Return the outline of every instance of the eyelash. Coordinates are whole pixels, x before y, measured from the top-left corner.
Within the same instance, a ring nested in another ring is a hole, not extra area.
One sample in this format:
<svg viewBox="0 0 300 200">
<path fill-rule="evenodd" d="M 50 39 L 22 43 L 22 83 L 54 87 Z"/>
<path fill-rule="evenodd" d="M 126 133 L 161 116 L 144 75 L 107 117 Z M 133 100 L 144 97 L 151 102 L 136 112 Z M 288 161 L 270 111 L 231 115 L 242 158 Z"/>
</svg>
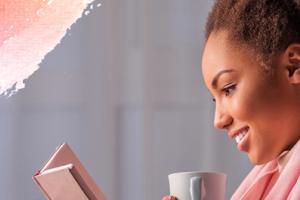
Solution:
<svg viewBox="0 0 300 200">
<path fill-rule="evenodd" d="M 236 86 L 235 84 L 230 84 L 226 85 L 221 91 L 226 95 L 224 96 L 228 96 L 227 97 L 231 95 L 234 90 L 235 90 Z"/>
<path fill-rule="evenodd" d="M 223 86 L 225 87 L 221 89 L 221 92 L 225 94 L 226 97 L 229 97 L 235 89 L 236 87 L 236 85 L 234 84 L 229 84 L 225 86 Z M 216 99 L 215 98 L 211 99 L 214 101 L 212 102 L 216 102 Z"/>
</svg>

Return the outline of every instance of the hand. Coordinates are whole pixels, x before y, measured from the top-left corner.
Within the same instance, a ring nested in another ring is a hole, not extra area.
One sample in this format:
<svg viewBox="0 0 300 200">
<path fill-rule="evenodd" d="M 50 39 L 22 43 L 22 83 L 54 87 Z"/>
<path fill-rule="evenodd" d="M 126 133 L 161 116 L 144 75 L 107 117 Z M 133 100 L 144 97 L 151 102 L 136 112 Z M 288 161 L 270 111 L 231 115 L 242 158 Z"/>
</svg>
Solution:
<svg viewBox="0 0 300 200">
<path fill-rule="evenodd" d="M 165 196 L 165 198 L 164 196 L 162 200 L 177 200 L 177 198 L 173 196 Z"/>
</svg>

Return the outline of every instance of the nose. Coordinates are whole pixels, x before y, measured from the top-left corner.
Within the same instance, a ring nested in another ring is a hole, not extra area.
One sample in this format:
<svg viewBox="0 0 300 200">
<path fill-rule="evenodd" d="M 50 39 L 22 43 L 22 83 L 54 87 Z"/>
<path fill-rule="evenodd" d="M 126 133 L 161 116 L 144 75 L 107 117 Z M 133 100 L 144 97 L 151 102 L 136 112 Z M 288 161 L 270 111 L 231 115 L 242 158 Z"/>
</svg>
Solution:
<svg viewBox="0 0 300 200">
<path fill-rule="evenodd" d="M 214 127 L 217 129 L 225 129 L 232 124 L 233 120 L 232 116 L 227 112 L 225 108 L 217 105 L 216 104 L 215 110 L 214 123 Z"/>
</svg>

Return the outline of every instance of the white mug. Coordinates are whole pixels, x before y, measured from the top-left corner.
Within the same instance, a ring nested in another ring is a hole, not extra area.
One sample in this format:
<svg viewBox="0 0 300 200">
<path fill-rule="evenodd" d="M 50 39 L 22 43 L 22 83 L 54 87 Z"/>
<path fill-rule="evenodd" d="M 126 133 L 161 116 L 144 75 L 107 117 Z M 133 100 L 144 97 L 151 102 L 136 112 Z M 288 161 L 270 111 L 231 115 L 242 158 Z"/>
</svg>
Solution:
<svg viewBox="0 0 300 200">
<path fill-rule="evenodd" d="M 194 172 L 182 172 L 170 174 L 168 177 L 169 179 L 170 195 L 177 197 L 178 200 L 225 200 L 226 180 L 226 176 L 224 173 L 214 172 L 204 172 L 196 171 Z"/>
</svg>

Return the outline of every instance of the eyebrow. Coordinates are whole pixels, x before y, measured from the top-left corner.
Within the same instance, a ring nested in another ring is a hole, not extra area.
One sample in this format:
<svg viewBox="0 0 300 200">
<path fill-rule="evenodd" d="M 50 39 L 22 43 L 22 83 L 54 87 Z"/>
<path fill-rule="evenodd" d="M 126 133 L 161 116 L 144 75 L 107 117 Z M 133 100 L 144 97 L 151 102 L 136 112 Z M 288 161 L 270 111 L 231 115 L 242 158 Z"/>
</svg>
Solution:
<svg viewBox="0 0 300 200">
<path fill-rule="evenodd" d="M 217 83 L 220 76 L 225 73 L 231 73 L 235 71 L 232 69 L 225 69 L 227 70 L 222 70 L 216 74 L 211 83 L 211 86 L 212 84 L 213 88 L 216 88 L 217 87 Z"/>
</svg>

